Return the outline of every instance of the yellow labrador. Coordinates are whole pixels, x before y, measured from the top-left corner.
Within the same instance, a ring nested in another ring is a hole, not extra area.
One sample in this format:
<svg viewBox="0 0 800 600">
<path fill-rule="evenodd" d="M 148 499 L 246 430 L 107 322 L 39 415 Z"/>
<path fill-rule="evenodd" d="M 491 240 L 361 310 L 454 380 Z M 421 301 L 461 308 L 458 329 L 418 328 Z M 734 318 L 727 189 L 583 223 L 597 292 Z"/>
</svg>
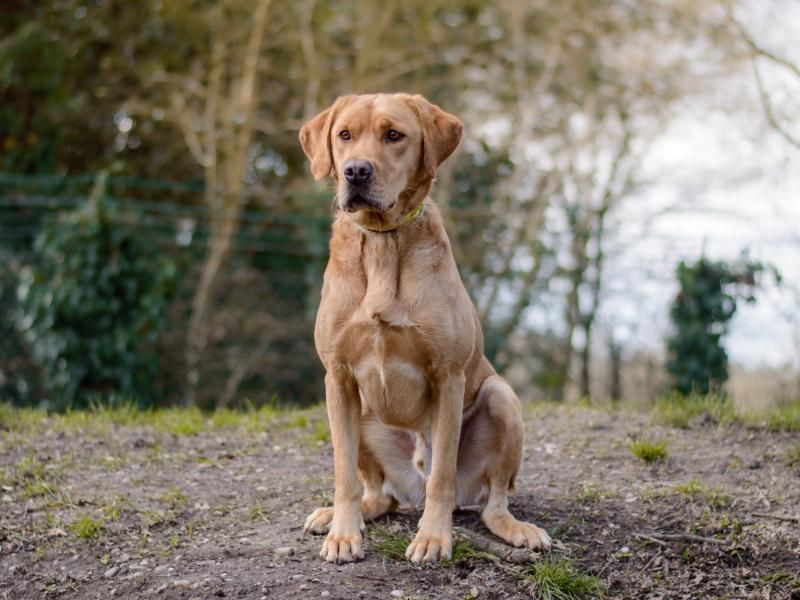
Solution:
<svg viewBox="0 0 800 600">
<path fill-rule="evenodd" d="M 346 562 L 363 558 L 362 533 L 365 519 L 374 519 L 405 503 L 424 507 L 418 531 L 405 556 L 416 563 L 450 558 L 452 545 L 452 512 L 456 506 L 482 504 L 482 521 L 495 534 L 514 546 L 547 547 L 551 540 L 543 529 L 516 519 L 508 510 L 507 500 L 521 462 L 524 433 L 519 399 L 484 356 L 482 332 L 477 313 L 460 279 L 440 213 L 428 196 L 439 165 L 458 147 L 463 128 L 460 121 L 418 95 L 380 94 L 343 97 L 303 126 L 299 137 L 317 181 L 330 175 L 337 181 L 337 212 L 315 331 L 315 345 L 326 370 L 325 385 L 334 456 L 335 490 L 333 507 L 318 508 L 306 520 L 305 531 L 327 534 L 320 555 L 329 562 Z"/>
</svg>

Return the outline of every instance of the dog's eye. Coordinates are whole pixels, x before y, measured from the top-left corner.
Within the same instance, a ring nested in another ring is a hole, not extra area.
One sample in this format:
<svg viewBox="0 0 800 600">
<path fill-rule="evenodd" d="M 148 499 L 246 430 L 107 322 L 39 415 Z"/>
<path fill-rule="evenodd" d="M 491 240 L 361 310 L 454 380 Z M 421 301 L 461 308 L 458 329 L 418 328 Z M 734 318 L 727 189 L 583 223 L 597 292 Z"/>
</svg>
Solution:
<svg viewBox="0 0 800 600">
<path fill-rule="evenodd" d="M 404 137 L 405 135 L 393 129 L 391 129 L 386 132 L 386 140 L 389 141 L 394 142 L 398 141 Z"/>
<path fill-rule="evenodd" d="M 348 141 L 351 139 L 351 135 L 349 131 L 345 129 L 345 130 L 340 131 L 338 135 L 341 140 Z"/>
</svg>

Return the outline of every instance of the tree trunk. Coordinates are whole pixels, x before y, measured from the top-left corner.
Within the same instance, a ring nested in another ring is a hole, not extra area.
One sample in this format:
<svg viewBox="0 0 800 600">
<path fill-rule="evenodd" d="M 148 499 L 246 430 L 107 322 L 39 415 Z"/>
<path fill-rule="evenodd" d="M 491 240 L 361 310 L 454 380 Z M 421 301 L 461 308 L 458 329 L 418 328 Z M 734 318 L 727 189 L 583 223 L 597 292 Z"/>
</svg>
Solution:
<svg viewBox="0 0 800 600">
<path fill-rule="evenodd" d="M 210 214 L 212 232 L 208 252 L 193 301 L 186 341 L 186 385 L 184 401 L 187 405 L 196 403 L 196 388 L 199 381 L 199 365 L 208 340 L 209 325 L 213 314 L 211 307 L 220 270 L 228 256 L 241 212 L 241 196 L 248 152 L 253 132 L 253 116 L 255 108 L 258 59 L 263 42 L 270 0 L 260 0 L 254 12 L 253 24 L 243 58 L 239 87 L 231 91 L 231 97 L 220 104 L 219 91 L 220 85 L 226 78 L 222 72 L 223 44 L 217 42 L 212 50 L 213 63 L 209 76 L 209 94 L 206 100 L 205 123 L 206 131 L 205 157 L 207 202 Z M 231 128 L 236 134 L 230 139 L 218 139 L 226 133 L 217 129 Z M 222 179 L 222 190 L 217 186 Z"/>
</svg>

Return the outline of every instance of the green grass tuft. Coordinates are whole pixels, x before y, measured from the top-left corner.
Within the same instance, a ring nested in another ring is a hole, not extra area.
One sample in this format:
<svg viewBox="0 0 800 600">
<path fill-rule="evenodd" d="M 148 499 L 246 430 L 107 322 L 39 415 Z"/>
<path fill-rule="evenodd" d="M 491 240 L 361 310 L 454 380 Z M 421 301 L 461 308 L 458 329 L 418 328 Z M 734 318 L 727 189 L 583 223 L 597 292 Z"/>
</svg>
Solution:
<svg viewBox="0 0 800 600">
<path fill-rule="evenodd" d="M 601 486 L 591 483 L 584 483 L 575 497 L 578 502 L 582 504 L 590 504 L 618 496 L 618 493 L 610 490 L 605 489 Z"/>
<path fill-rule="evenodd" d="M 676 493 L 692 498 L 700 496 L 702 493 L 703 489 L 699 482 L 694 477 L 686 482 L 676 485 L 674 489 Z"/>
<path fill-rule="evenodd" d="M 776 431 L 781 431 L 800 432 L 800 401 L 783 405 L 768 413 L 766 417 L 766 426 L 769 430 Z"/>
<path fill-rule="evenodd" d="M 188 500 L 187 496 L 178 488 L 174 486 L 161 495 L 158 499 L 169 506 L 173 510 L 179 509 L 185 506 Z"/>
<path fill-rule="evenodd" d="M 405 552 L 411 541 L 410 537 L 392 533 L 382 527 L 374 526 L 369 529 L 368 534 L 371 541 L 370 548 L 374 550 L 381 556 L 395 560 L 405 560 Z M 470 542 L 466 540 L 455 538 L 453 544 L 451 558 L 438 564 L 445 566 L 451 566 L 475 560 L 486 560 L 489 555 L 474 548 Z"/>
<path fill-rule="evenodd" d="M 737 418 L 732 404 L 728 398 L 721 395 L 711 394 L 705 395 L 695 394 L 684 396 L 678 393 L 673 393 L 656 401 L 653 410 L 653 418 L 656 423 L 687 429 L 692 421 L 703 414 L 707 414 L 715 423 L 723 426 L 732 423 Z"/>
<path fill-rule="evenodd" d="M 26 483 L 23 492 L 23 498 L 28 499 L 52 494 L 56 493 L 54 487 L 49 484 L 41 478 L 36 478 Z"/>
<path fill-rule="evenodd" d="M 97 538 L 103 530 L 103 521 L 84 515 L 69 524 L 68 529 L 76 538 L 83 540 L 89 540 Z"/>
<path fill-rule="evenodd" d="M 668 458 L 667 444 L 664 442 L 653 442 L 645 440 L 636 440 L 630 444 L 629 449 L 633 455 L 648 463 L 652 463 L 665 460 Z"/>
<path fill-rule="evenodd" d="M 374 526 L 369 528 L 368 533 L 371 542 L 370 547 L 383 557 L 395 560 L 405 560 L 405 551 L 411 541 L 410 537 L 394 534 L 382 527 Z"/>
<path fill-rule="evenodd" d="M 598 578 L 578 571 L 569 560 L 555 560 L 549 557 L 524 567 L 520 573 L 520 578 L 532 585 L 535 597 L 544 600 L 575 600 L 601 597 L 604 592 L 604 587 Z"/>
<path fill-rule="evenodd" d="M 723 508 L 729 506 L 731 502 L 731 498 L 719 487 L 711 489 L 707 488 L 700 484 L 697 479 L 693 478 L 684 483 L 678 484 L 674 487 L 675 493 L 682 495 L 694 500 L 701 500 L 713 508 Z"/>
</svg>

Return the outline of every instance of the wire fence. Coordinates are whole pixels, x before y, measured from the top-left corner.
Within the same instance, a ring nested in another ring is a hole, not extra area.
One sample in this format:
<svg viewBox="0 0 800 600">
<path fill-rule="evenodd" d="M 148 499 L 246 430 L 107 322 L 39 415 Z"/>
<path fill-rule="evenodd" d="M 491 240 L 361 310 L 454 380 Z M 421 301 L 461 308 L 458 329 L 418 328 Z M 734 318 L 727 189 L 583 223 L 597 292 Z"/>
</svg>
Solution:
<svg viewBox="0 0 800 600">
<path fill-rule="evenodd" d="M 207 406 L 276 401 L 305 405 L 321 398 L 322 374 L 313 345 L 313 325 L 327 254 L 331 217 L 325 213 L 327 194 L 308 193 L 282 197 L 279 205 L 269 205 L 270 198 L 248 197 L 239 216 L 231 247 L 213 301 L 208 343 L 200 360 L 199 402 Z M 177 294 L 169 310 L 169 323 L 159 347 L 167 401 L 180 402 L 185 381 L 183 372 L 186 329 L 202 266 L 212 239 L 214 211 L 204 204 L 202 181 L 185 182 L 113 176 L 107 178 L 103 201 L 115 211 L 115 224 L 154 244 L 178 266 Z M 35 258 L 34 243 L 42 228 L 84 207 L 97 175 L 37 176 L 0 173 L 0 245 L 4 291 L 0 298 L 0 372 L 0 394 L 26 397 L 28 402 L 35 402 L 35 382 L 25 381 L 19 362 L 22 343 L 12 323 L 14 274 Z"/>
</svg>

